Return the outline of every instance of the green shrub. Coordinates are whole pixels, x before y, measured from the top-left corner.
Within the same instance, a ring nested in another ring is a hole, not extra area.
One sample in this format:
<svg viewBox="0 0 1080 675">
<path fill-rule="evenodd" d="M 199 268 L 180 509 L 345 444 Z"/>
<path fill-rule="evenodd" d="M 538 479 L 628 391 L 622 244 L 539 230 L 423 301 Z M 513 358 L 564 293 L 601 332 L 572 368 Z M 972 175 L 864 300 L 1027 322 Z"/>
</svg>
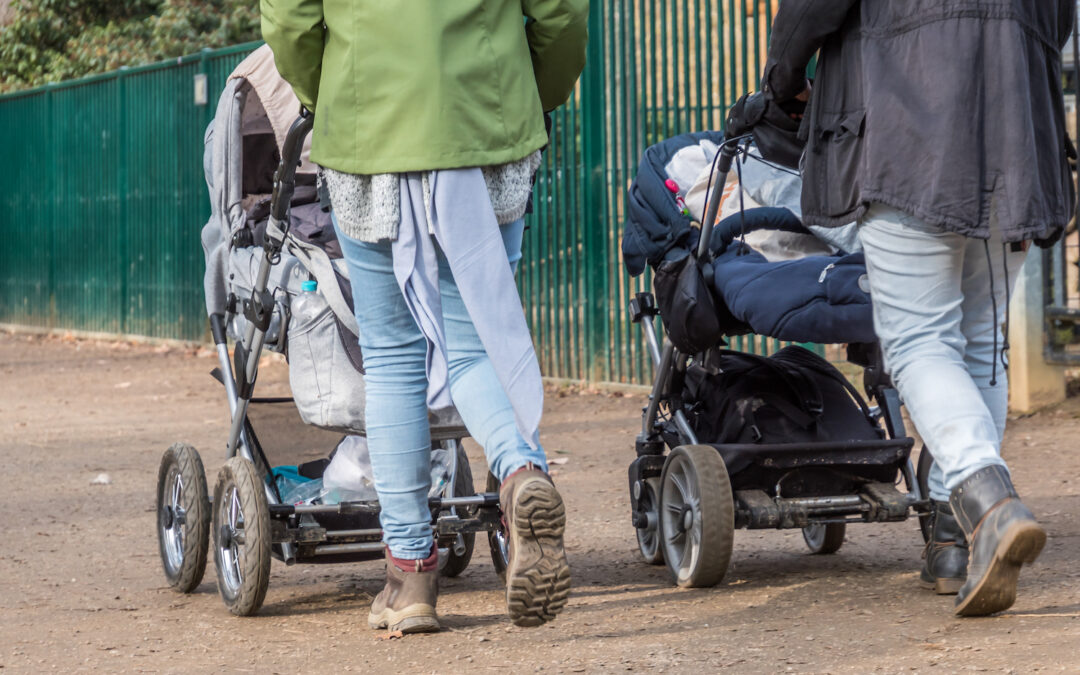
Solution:
<svg viewBox="0 0 1080 675">
<path fill-rule="evenodd" d="M 218 47 L 259 39 L 258 0 L 14 0 L 12 24 L 0 28 L 0 93 L 107 71 L 124 66 L 135 66 L 189 54 L 205 47 Z"/>
</svg>

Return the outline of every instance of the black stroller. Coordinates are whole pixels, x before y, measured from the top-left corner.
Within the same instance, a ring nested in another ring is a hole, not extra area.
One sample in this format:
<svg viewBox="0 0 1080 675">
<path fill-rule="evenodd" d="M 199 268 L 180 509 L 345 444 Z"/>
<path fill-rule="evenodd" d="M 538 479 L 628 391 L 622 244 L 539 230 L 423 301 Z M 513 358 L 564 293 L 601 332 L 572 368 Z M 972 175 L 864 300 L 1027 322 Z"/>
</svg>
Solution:
<svg viewBox="0 0 1080 675">
<path fill-rule="evenodd" d="M 190 593 L 201 583 L 212 541 L 219 593 L 232 614 L 251 615 L 258 611 L 267 592 L 271 557 L 289 564 L 375 560 L 383 557 L 378 503 L 371 487 L 366 498 L 331 496 L 323 489 L 303 499 L 288 499 L 290 486 L 317 486 L 335 462 L 326 456 L 333 448 L 338 455 L 348 441 L 364 440 L 363 368 L 353 324 L 349 282 L 327 209 L 321 207 L 314 170 L 307 158 L 313 117 L 305 111 L 296 119 L 299 102 L 276 71 L 270 49 L 264 46 L 244 61 L 230 77 L 207 135 L 205 167 L 214 212 L 201 233 L 207 262 L 205 291 L 210 324 L 220 363 L 212 374 L 224 388 L 231 422 L 226 461 L 219 474 L 211 501 L 201 458 L 193 446 L 179 442 L 167 450 L 160 466 L 157 489 L 157 529 L 161 559 L 168 584 L 179 592 Z M 442 575 L 457 576 L 470 564 L 476 532 L 487 532 L 497 573 L 505 572 L 507 554 L 495 479 L 489 475 L 487 493 L 475 494 L 471 470 L 461 443 L 467 432 L 454 410 L 431 415 L 433 457 L 439 457 L 441 482 L 433 489 L 430 504 Z M 286 354 L 289 364 L 290 397 L 258 397 L 253 395 L 263 352 Z M 266 449 L 275 444 L 292 459 L 310 459 L 295 466 L 274 467 Z M 228 337 L 236 342 L 230 358 Z"/>
<path fill-rule="evenodd" d="M 848 336 L 806 338 L 788 323 L 772 320 L 775 299 L 748 301 L 735 267 L 755 263 L 753 278 L 767 281 L 772 268 L 787 274 L 800 264 L 814 275 L 785 289 L 805 299 L 814 293 L 814 311 L 797 314 L 818 318 L 853 309 L 845 303 L 829 306 L 824 279 L 842 264 L 839 256 L 819 256 L 796 262 L 767 262 L 743 244 L 753 214 L 743 212 L 717 223 L 725 182 L 738 153 L 747 153 L 752 137 L 705 132 L 666 141 L 648 150 L 631 191 L 631 218 L 623 242 L 624 259 L 633 274 L 643 272 L 645 257 L 654 270 L 654 293 L 638 293 L 630 304 L 632 320 L 642 325 L 656 373 L 629 469 L 631 515 L 642 557 L 650 564 L 666 563 L 676 585 L 703 588 L 720 583 L 729 565 L 735 529 L 800 528 L 811 552 L 830 555 L 842 547 L 848 522 L 904 522 L 912 512 L 924 514 L 929 453 L 922 453 L 918 478 L 909 458 L 914 441 L 905 434 L 898 395 L 884 372 L 869 320 L 869 294 L 861 311 L 870 338 L 857 343 Z M 752 332 L 795 342 L 848 342 L 848 360 L 864 368 L 864 388 L 873 406 L 829 363 L 799 346 L 789 346 L 769 359 L 725 350 L 725 339 Z M 674 149 L 700 145 L 714 149 L 701 224 L 692 221 L 679 188 L 663 171 L 675 164 Z M 655 317 L 663 318 L 668 339 L 659 343 Z M 787 231 L 810 235 L 797 221 Z M 777 219 L 771 211 L 763 220 Z"/>
</svg>

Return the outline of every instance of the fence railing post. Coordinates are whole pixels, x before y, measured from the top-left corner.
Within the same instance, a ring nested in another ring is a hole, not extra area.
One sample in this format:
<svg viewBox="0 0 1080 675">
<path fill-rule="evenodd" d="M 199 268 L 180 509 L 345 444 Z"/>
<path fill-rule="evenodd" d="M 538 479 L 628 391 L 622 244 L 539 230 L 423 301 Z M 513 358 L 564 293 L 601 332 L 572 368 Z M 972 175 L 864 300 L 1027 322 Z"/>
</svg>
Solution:
<svg viewBox="0 0 1080 675">
<path fill-rule="evenodd" d="M 608 346 L 606 342 L 609 317 L 608 267 L 606 242 L 608 227 L 605 216 L 605 194 L 606 190 L 604 125 L 605 103 L 603 20 L 604 0 L 594 0 L 591 4 L 588 24 L 589 40 L 586 63 L 581 85 L 581 130 L 583 198 L 582 215 L 585 276 L 584 311 L 586 356 L 582 360 L 582 377 L 594 382 L 608 379 Z"/>
</svg>

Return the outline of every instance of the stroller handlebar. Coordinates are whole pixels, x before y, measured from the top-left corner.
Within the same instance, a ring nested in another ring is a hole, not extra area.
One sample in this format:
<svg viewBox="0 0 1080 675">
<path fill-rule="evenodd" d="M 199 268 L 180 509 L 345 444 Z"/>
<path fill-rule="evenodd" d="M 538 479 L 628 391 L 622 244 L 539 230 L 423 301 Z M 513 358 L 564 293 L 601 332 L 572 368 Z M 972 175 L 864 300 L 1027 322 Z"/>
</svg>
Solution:
<svg viewBox="0 0 1080 675">
<path fill-rule="evenodd" d="M 722 198 L 725 183 L 738 149 L 738 141 L 742 140 L 742 137 L 726 138 L 720 150 L 715 169 L 715 175 L 711 177 L 705 214 L 701 227 L 700 235 L 696 255 L 697 259 L 701 261 L 707 260 L 710 253 L 709 243 Z"/>
<path fill-rule="evenodd" d="M 291 126 L 284 143 L 278 168 L 275 172 L 270 214 L 277 222 L 283 222 L 286 218 L 295 188 L 295 178 L 296 170 L 300 165 L 304 143 L 313 126 L 314 115 L 302 106 L 300 114 Z"/>
</svg>

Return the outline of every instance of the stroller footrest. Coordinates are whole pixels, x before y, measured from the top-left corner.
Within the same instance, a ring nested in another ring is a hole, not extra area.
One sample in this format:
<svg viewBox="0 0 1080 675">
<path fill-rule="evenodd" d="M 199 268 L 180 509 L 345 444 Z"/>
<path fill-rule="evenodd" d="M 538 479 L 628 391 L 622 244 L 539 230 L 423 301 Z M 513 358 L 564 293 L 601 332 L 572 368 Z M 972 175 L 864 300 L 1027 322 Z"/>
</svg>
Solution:
<svg viewBox="0 0 1080 675">
<path fill-rule="evenodd" d="M 886 483 L 866 483 L 861 490 L 861 495 L 870 506 L 870 510 L 865 519 L 870 522 L 880 522 L 901 521 L 906 520 L 911 502 L 908 496 L 898 491 L 893 484 Z"/>
</svg>

